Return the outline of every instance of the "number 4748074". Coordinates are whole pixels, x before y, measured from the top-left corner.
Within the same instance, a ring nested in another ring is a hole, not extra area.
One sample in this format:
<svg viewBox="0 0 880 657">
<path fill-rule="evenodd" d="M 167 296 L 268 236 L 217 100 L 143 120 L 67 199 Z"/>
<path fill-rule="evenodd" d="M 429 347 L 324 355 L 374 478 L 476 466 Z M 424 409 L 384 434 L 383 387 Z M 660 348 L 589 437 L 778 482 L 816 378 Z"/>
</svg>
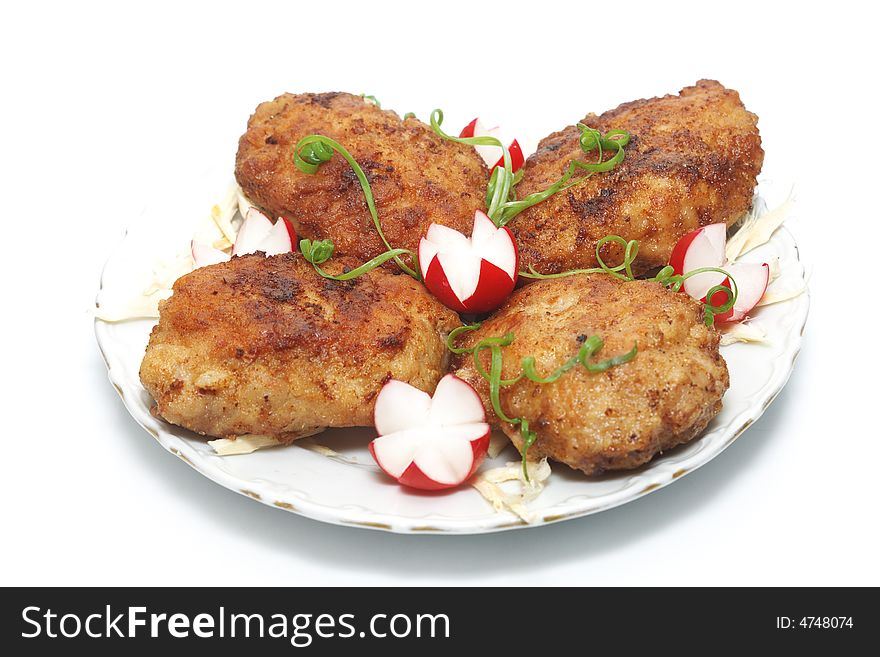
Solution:
<svg viewBox="0 0 880 657">
<path fill-rule="evenodd" d="M 802 618 L 798 624 L 803 628 L 808 629 L 830 629 L 847 628 L 851 629 L 853 625 L 852 617 L 846 617 L 842 616 L 836 617 L 817 617 L 807 616 Z"/>
</svg>

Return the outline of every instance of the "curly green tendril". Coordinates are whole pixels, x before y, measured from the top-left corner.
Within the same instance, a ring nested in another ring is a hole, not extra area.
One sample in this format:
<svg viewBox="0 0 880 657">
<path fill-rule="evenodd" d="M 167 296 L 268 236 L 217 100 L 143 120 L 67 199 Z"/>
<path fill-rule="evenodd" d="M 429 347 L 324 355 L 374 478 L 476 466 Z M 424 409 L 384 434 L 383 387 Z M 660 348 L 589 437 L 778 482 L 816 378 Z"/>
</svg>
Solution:
<svg viewBox="0 0 880 657">
<path fill-rule="evenodd" d="M 723 285 L 716 285 L 709 289 L 706 295 L 706 301 L 704 305 L 704 320 L 707 326 L 713 326 L 716 315 L 724 314 L 732 308 L 738 296 L 738 288 L 734 278 L 725 269 L 714 267 L 707 267 L 699 268 L 683 274 L 675 274 L 673 267 L 668 265 L 663 268 L 650 280 L 658 282 L 678 293 L 686 279 L 699 274 L 713 272 L 723 274 L 730 282 L 730 287 Z M 726 299 L 720 304 L 715 304 L 714 299 L 718 293 L 724 293 Z"/>
<path fill-rule="evenodd" d="M 638 240 L 627 240 L 615 235 L 609 235 L 596 242 L 596 257 L 599 267 L 573 270 L 552 274 L 539 274 L 531 265 L 528 271 L 519 272 L 519 276 L 531 279 L 552 279 L 584 274 L 593 274 L 604 273 L 625 281 L 634 281 L 635 277 L 632 270 L 632 265 L 637 256 L 639 248 Z M 733 307 L 738 294 L 738 289 L 734 278 L 724 269 L 713 267 L 706 267 L 693 270 L 684 274 L 676 274 L 672 266 L 667 265 L 648 281 L 658 282 L 677 293 L 687 279 L 698 274 L 713 272 L 723 274 L 730 282 L 730 287 L 723 285 L 715 285 L 708 291 L 704 305 L 704 320 L 707 326 L 713 326 L 716 316 L 725 313 Z M 601 256 L 601 249 L 608 243 L 618 244 L 624 251 L 623 262 L 611 268 Z M 721 292 L 726 296 L 723 303 L 715 304 L 715 296 Z"/>
<path fill-rule="evenodd" d="M 482 324 L 478 323 L 459 327 L 451 331 L 447 339 L 447 349 L 456 354 L 472 353 L 477 372 L 488 382 L 490 398 L 494 412 L 500 420 L 519 427 L 523 445 L 521 450 L 523 475 L 525 480 L 529 481 L 527 466 L 527 453 L 538 437 L 536 432 L 530 429 L 527 418 L 508 416 L 501 407 L 500 394 L 501 388 L 514 385 L 524 378 L 539 384 L 553 383 L 579 364 L 592 373 L 603 372 L 615 366 L 631 361 L 637 354 L 638 348 L 636 343 L 629 352 L 596 362 L 590 360 L 605 346 L 600 336 L 583 336 L 578 340 L 582 343 L 577 353 L 547 376 L 542 376 L 537 372 L 534 356 L 523 357 L 520 362 L 520 372 L 512 378 L 502 379 L 503 361 L 502 347 L 512 344 L 515 339 L 515 334 L 510 332 L 502 336 L 488 337 L 481 340 L 472 347 L 456 347 L 455 343 L 460 334 L 479 329 Z M 486 350 L 490 350 L 490 367 L 488 373 L 483 365 L 480 353 Z"/>
<path fill-rule="evenodd" d="M 340 281 L 345 281 L 353 279 L 370 271 L 380 266 L 389 260 L 402 255 L 408 255 L 412 257 L 413 253 L 407 249 L 399 248 L 390 250 L 372 259 L 358 267 L 338 275 L 330 274 L 319 267 L 332 256 L 334 249 L 333 242 L 328 239 L 312 241 L 308 239 L 304 239 L 299 242 L 300 250 L 307 261 L 311 263 L 318 274 L 325 278 Z"/>
<path fill-rule="evenodd" d="M 364 273 L 391 259 L 406 273 L 417 280 L 421 280 L 418 270 L 417 256 L 407 249 L 394 249 L 387 240 L 382 230 L 370 184 L 362 168 L 346 148 L 331 138 L 321 135 L 310 135 L 300 140 L 294 147 L 294 164 L 302 172 L 311 175 L 316 174 L 321 164 L 329 161 L 333 156 L 334 152 L 338 152 L 346 161 L 354 172 L 362 188 L 366 203 L 377 233 L 386 247 L 387 251 L 353 271 Z M 349 280 L 345 278 L 333 277 L 319 270 L 318 265 L 326 261 L 332 254 L 333 246 L 331 240 L 322 240 L 317 244 L 323 244 L 316 253 L 312 253 L 316 243 L 304 239 L 300 244 L 302 250 L 303 242 L 307 242 L 308 253 L 302 251 L 307 260 L 313 264 L 322 276 L 339 280 Z M 414 269 L 402 261 L 400 255 L 408 255 L 416 265 Z M 319 259 L 325 253 L 329 253 L 326 258 Z M 378 260 L 382 261 L 373 265 Z"/>
<path fill-rule="evenodd" d="M 629 143 L 630 134 L 623 130 L 611 130 L 604 134 L 579 122 L 578 127 L 581 133 L 578 141 L 585 155 L 598 150 L 598 156 L 595 162 L 572 160 L 560 180 L 542 191 L 531 194 L 522 199 L 517 199 L 515 187 L 522 178 L 522 170 L 513 175 L 511 157 L 508 149 L 496 137 L 486 136 L 463 138 L 450 135 L 442 131 L 443 111 L 435 108 L 430 117 L 431 127 L 437 135 L 446 140 L 475 146 L 480 145 L 501 147 L 503 155 L 503 166 L 493 168 L 487 187 L 486 201 L 488 217 L 498 226 L 503 226 L 524 210 L 537 204 L 556 194 L 582 182 L 594 174 L 612 170 L 624 160 L 625 154 L 624 147 Z M 587 175 L 571 180 L 577 171 L 586 171 Z M 613 151 L 614 155 L 610 159 L 604 160 L 606 151 Z"/>
</svg>

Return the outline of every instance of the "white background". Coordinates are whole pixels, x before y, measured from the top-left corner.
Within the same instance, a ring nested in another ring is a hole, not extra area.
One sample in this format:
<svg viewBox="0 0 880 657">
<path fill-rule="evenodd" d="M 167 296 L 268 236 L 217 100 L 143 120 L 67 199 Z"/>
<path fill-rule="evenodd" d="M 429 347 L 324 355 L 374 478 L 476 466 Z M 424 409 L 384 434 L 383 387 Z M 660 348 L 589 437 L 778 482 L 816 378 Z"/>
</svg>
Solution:
<svg viewBox="0 0 880 657">
<path fill-rule="evenodd" d="M 3 3 L 0 49 L 3 318 L 0 584 L 880 584 L 878 512 L 877 292 L 872 274 L 878 236 L 877 37 L 859 3 L 835 2 L 819 10 L 802 3 L 523 3 L 362 3 L 144 3 L 139 10 L 120 3 Z M 797 213 L 790 225 L 812 270 L 812 309 L 800 358 L 791 381 L 762 419 L 719 458 L 671 486 L 611 512 L 539 529 L 476 537 L 398 536 L 321 524 L 257 504 L 208 481 L 166 452 L 130 419 L 109 383 L 95 343 L 90 312 L 103 262 L 121 239 L 125 227 L 169 182 L 181 183 L 219 160 L 232 164 L 238 136 L 255 104 L 285 91 L 342 90 L 375 94 L 388 107 L 425 116 L 435 106 L 447 107 L 450 123 L 477 113 L 545 133 L 627 100 L 676 91 L 704 76 L 739 90 L 747 106 L 759 115 L 768 177 L 797 181 Z"/>
</svg>

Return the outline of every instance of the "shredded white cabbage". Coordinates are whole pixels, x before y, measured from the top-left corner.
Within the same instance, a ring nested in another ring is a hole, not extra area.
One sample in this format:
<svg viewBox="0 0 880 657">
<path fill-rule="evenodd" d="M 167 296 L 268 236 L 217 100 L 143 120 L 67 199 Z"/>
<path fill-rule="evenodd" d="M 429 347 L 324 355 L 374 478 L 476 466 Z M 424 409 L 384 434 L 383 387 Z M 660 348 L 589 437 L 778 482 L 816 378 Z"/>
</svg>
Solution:
<svg viewBox="0 0 880 657">
<path fill-rule="evenodd" d="M 246 216 L 249 209 L 253 204 L 244 196 L 243 192 L 240 187 L 236 185 L 237 204 L 239 215 L 240 220 Z"/>
<path fill-rule="evenodd" d="M 238 230 L 233 225 L 233 219 L 239 210 L 238 198 L 243 196 L 239 187 L 237 184 L 231 184 L 222 200 L 216 205 L 212 206 L 210 216 L 212 221 L 221 234 L 220 238 L 211 242 L 216 248 L 224 249 L 230 248 L 234 242 Z"/>
<path fill-rule="evenodd" d="M 174 283 L 177 279 L 193 270 L 193 261 L 190 253 L 180 253 L 171 259 L 156 261 L 153 267 L 153 276 L 151 284 L 144 290 L 142 294 L 147 297 L 167 292 L 166 298 L 170 293 Z"/>
<path fill-rule="evenodd" d="M 232 185 L 226 192 L 223 198 L 216 204 L 212 206 L 209 213 L 198 225 L 193 235 L 193 240 L 201 243 L 210 245 L 218 249 L 228 251 L 233 245 L 238 228 L 237 224 L 238 210 L 238 185 Z"/>
<path fill-rule="evenodd" d="M 779 256 L 774 255 L 769 258 L 767 262 L 769 269 L 769 280 L 768 284 L 772 284 L 781 274 L 781 265 Z"/>
<path fill-rule="evenodd" d="M 727 241 L 726 252 L 727 260 L 731 263 L 735 262 L 737 258 L 769 241 L 775 231 L 782 225 L 794 203 L 793 189 L 786 200 L 779 206 L 771 211 L 766 211 L 766 205 L 760 202 L 754 203 L 751 211 L 742 222 L 738 231 Z"/>
<path fill-rule="evenodd" d="M 785 201 L 770 212 L 761 198 L 757 198 L 748 216 L 743 220 L 739 229 L 727 243 L 726 256 L 729 262 L 733 263 L 742 255 L 768 242 L 776 230 L 782 225 L 794 204 L 793 189 Z M 779 256 L 773 256 L 766 261 L 770 269 L 768 288 L 761 300 L 757 303 L 756 308 L 795 298 L 806 291 L 807 283 L 801 283 L 794 287 L 789 286 L 781 288 L 772 284 L 782 275 Z M 721 345 L 739 342 L 767 343 L 766 332 L 744 322 L 740 322 L 722 329 Z"/>
<path fill-rule="evenodd" d="M 119 322 L 137 319 L 158 319 L 158 306 L 160 301 L 170 296 L 170 290 L 163 294 L 157 293 L 149 295 L 140 295 L 123 304 L 105 302 L 94 310 L 94 314 L 96 318 L 109 323 Z"/>
<path fill-rule="evenodd" d="M 510 511 L 518 516 L 525 522 L 531 524 L 537 520 L 537 514 L 529 510 L 527 505 L 541 493 L 552 472 L 546 458 L 536 462 L 532 461 L 527 463 L 529 478 L 528 482 L 523 478 L 522 465 L 518 462 L 509 462 L 505 466 L 488 470 L 477 474 L 472 480 L 471 485 L 492 505 L 496 512 Z M 514 481 L 519 482 L 519 493 L 506 492 L 500 484 Z"/>
<path fill-rule="evenodd" d="M 756 321 L 747 319 L 739 322 L 723 326 L 720 331 L 721 332 L 720 345 L 725 346 L 739 342 L 750 343 L 769 344 L 766 332 Z"/>
<path fill-rule="evenodd" d="M 277 446 L 281 444 L 275 437 L 263 435 L 242 435 L 233 440 L 227 439 L 220 439 L 208 441 L 208 445 L 212 447 L 216 454 L 220 456 L 226 456 L 248 454 L 260 449 Z"/>
<path fill-rule="evenodd" d="M 770 305 L 798 297 L 807 290 L 807 284 L 804 282 L 795 287 L 785 287 L 778 289 L 769 288 L 757 305 L 759 307 Z"/>
<path fill-rule="evenodd" d="M 297 446 L 330 458 L 343 457 L 338 452 L 324 445 L 308 440 L 297 444 Z"/>
<path fill-rule="evenodd" d="M 189 247 L 170 259 L 157 260 L 153 265 L 152 281 L 142 293 L 122 302 L 105 302 L 95 310 L 96 318 L 108 322 L 117 322 L 135 319 L 155 319 L 159 317 L 158 303 L 171 296 L 173 284 L 180 277 L 192 271 L 194 265 Z M 209 214 L 196 230 L 193 239 L 209 244 L 219 249 L 228 251 L 232 247 L 243 217 L 251 205 L 237 184 L 232 184 L 221 201 L 213 206 Z"/>
<path fill-rule="evenodd" d="M 272 436 L 253 434 L 246 434 L 233 439 L 218 439 L 207 442 L 214 450 L 217 455 L 226 456 L 248 454 L 261 449 L 287 444 Z M 305 440 L 297 442 L 296 445 L 319 453 L 325 456 L 339 456 L 335 451 L 323 446 Z M 297 440 L 311 436 L 321 432 L 324 428 L 315 428 L 302 431 L 297 437 Z"/>
<path fill-rule="evenodd" d="M 181 276 L 192 271 L 193 265 L 191 256 L 187 253 L 180 253 L 172 258 L 165 260 L 159 260 L 154 263 L 152 273 L 152 279 L 150 285 L 140 293 L 129 298 L 115 299 L 102 299 L 100 306 L 95 309 L 95 317 L 106 322 L 117 322 L 135 319 L 154 319 L 159 317 L 158 305 L 161 301 L 171 296 L 173 283 Z"/>
</svg>

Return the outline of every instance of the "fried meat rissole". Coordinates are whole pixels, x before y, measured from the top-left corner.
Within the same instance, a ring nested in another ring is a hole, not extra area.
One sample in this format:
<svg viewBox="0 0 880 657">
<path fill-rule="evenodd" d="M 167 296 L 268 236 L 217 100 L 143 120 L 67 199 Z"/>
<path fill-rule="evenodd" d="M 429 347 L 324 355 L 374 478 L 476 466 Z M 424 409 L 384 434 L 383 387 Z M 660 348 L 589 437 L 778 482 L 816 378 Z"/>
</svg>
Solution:
<svg viewBox="0 0 880 657">
<path fill-rule="evenodd" d="M 666 264 L 676 242 L 687 233 L 705 225 L 722 222 L 733 223 L 751 207 L 756 178 L 761 169 L 764 155 L 757 126 L 757 117 L 745 109 L 736 91 L 728 90 L 716 81 L 701 80 L 694 86 L 683 89 L 680 94 L 626 103 L 599 116 L 587 115 L 581 122 L 604 133 L 613 129 L 624 129 L 632 133 L 623 162 L 610 172 L 601 173 L 530 208 L 512 220 L 509 226 L 518 240 L 522 267 L 533 266 L 541 274 L 597 266 L 595 244 L 609 233 L 641 242 L 634 269 L 638 275 Z M 579 145 L 580 132 L 575 125 L 545 137 L 523 167 L 524 177 L 517 189 L 520 198 L 548 187 L 562 176 L 571 160 L 591 161 L 596 153 L 585 155 Z M 607 262 L 619 262 L 623 255 L 619 246 L 609 244 L 603 247 L 602 258 Z"/>
<path fill-rule="evenodd" d="M 198 269 L 176 281 L 172 297 L 161 304 L 159 324 L 153 329 L 140 372 L 141 382 L 156 401 L 158 413 L 167 421 L 206 435 L 228 438 L 245 434 L 270 435 L 286 442 L 317 428 L 372 425 L 373 399 L 385 381 L 395 377 L 430 393 L 447 370 L 448 354 L 444 341 L 449 331 L 460 324 L 458 317 L 430 296 L 421 284 L 408 277 L 380 268 L 345 283 L 324 279 L 297 253 L 266 258 L 258 254 L 234 258 L 229 262 Z M 327 268 L 337 274 L 346 261 L 335 259 Z"/>
<path fill-rule="evenodd" d="M 704 324 L 701 305 L 683 294 L 671 292 L 655 281 L 624 282 L 605 274 L 538 281 L 517 291 L 499 311 L 459 342 L 459 346 L 472 346 L 483 338 L 514 332 L 514 343 L 503 348 L 503 379 L 518 374 L 522 357 L 535 356 L 537 372 L 544 377 L 578 352 L 581 342 L 594 334 L 604 339 L 604 346 L 591 360 L 597 361 L 628 352 L 637 342 L 638 352 L 633 360 L 595 374 L 578 365 L 553 383 L 539 384 L 526 379 L 500 390 L 501 409 L 511 418 L 524 417 L 539 437 L 529 450 L 529 459 L 546 456 L 592 476 L 609 470 L 631 469 L 644 464 L 660 452 L 694 439 L 720 410 L 729 379 L 726 363 L 719 352 L 719 333 Z M 478 388 L 488 412 L 492 415 L 488 384 L 475 369 L 472 355 L 457 356 L 456 374 Z M 493 418 L 519 449 L 522 443 L 519 428 Z M 489 350 L 482 352 L 484 367 L 489 370 Z"/>
<path fill-rule="evenodd" d="M 337 153 L 312 176 L 298 170 L 294 164 L 294 145 L 302 138 L 312 134 L 326 135 L 344 145 L 363 169 L 371 185 L 383 231 L 392 246 L 414 250 L 430 224 L 436 222 L 469 234 L 475 209 L 484 209 L 488 169 L 472 146 L 445 141 L 433 133 L 430 127 L 413 117 L 402 121 L 395 112 L 384 110 L 358 96 L 345 93 L 286 94 L 258 106 L 240 140 L 235 175 L 246 197 L 274 217 L 281 215 L 293 222 L 299 236 L 311 239 L 333 239 L 337 255 L 350 255 L 363 262 L 386 250 L 373 225 L 360 184 L 347 162 Z"/>
</svg>

